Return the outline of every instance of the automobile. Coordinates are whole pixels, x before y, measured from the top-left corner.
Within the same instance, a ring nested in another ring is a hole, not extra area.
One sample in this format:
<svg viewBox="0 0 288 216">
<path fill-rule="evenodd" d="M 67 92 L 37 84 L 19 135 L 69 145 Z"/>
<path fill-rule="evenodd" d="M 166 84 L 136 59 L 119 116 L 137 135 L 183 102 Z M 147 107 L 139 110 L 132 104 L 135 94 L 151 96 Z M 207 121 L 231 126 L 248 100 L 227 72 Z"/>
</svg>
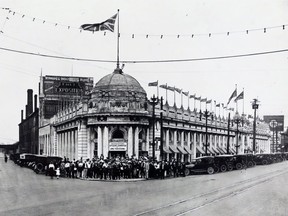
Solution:
<svg viewBox="0 0 288 216">
<path fill-rule="evenodd" d="M 218 167 L 215 166 L 214 160 L 214 156 L 202 156 L 204 157 L 199 157 L 194 160 L 189 164 L 186 165 L 186 169 L 188 169 L 190 174 L 197 173 L 204 173 L 213 174 L 216 172 L 218 172 Z"/>
<path fill-rule="evenodd" d="M 264 165 L 271 164 L 275 161 L 274 160 L 271 154 L 265 153 L 261 153 L 263 154 L 255 154 L 254 160 L 257 166 L 258 165 Z"/>
<path fill-rule="evenodd" d="M 34 170 L 37 174 L 39 173 L 43 173 L 47 171 L 47 167 L 51 162 L 55 164 L 55 165 L 59 165 L 61 163 L 62 159 L 62 157 L 54 156 L 37 155 L 35 157 L 35 163 Z"/>
<path fill-rule="evenodd" d="M 240 170 L 247 167 L 251 167 L 256 165 L 256 162 L 254 160 L 254 155 L 252 154 L 237 154 L 239 155 L 234 155 L 234 168 L 238 170 Z"/>
<path fill-rule="evenodd" d="M 215 166 L 219 168 L 219 171 L 224 172 L 228 171 L 232 171 L 234 166 L 234 161 L 235 159 L 233 155 L 218 155 L 214 157 L 214 160 Z"/>
</svg>

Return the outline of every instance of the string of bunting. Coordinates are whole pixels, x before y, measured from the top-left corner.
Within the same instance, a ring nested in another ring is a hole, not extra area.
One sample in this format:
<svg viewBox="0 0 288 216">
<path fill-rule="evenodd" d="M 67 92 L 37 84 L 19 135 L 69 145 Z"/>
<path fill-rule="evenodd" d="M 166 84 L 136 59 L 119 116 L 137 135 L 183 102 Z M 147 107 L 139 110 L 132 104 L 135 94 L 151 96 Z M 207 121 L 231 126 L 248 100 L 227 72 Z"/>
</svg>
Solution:
<svg viewBox="0 0 288 216">
<path fill-rule="evenodd" d="M 137 37 L 143 37 L 147 39 L 150 38 L 158 38 L 162 39 L 165 37 L 186 38 L 190 38 L 201 37 L 206 36 L 211 37 L 215 35 L 224 35 L 228 36 L 232 34 L 249 34 L 250 32 L 261 31 L 265 33 L 269 32 L 269 30 L 274 29 L 280 29 L 285 30 L 288 25 L 288 24 L 285 24 L 281 25 L 273 26 L 261 28 L 250 29 L 235 31 L 217 32 L 203 33 L 181 34 L 133 34 L 127 33 L 121 34 L 131 37 L 133 39 Z M 13 11 L 9 8 L 4 7 L 0 8 L 3 10 L 7 10 L 7 11 L 14 16 L 16 15 L 23 18 L 29 19 L 33 22 L 40 22 L 44 24 L 48 24 L 53 25 L 56 27 L 62 27 L 68 29 L 74 29 L 80 31 L 78 32 L 82 32 L 82 29 L 79 29 L 79 27 L 75 27 L 70 25 L 66 25 L 58 22 L 53 22 L 42 19 L 35 17 L 30 16 L 14 11 Z M 8 14 L 6 18 L 8 21 L 9 19 Z M 104 31 L 104 36 L 106 35 L 106 31 Z M 94 33 L 94 30 L 90 32 Z"/>
</svg>

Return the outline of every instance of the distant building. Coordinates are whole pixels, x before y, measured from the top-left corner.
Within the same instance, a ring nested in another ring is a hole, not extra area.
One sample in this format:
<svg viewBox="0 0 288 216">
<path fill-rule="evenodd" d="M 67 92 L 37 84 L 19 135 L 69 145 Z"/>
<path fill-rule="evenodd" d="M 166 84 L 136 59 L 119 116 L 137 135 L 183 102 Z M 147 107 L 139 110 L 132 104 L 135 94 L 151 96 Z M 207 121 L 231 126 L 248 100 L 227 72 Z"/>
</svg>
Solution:
<svg viewBox="0 0 288 216">
<path fill-rule="evenodd" d="M 53 142 L 54 136 L 55 131 L 52 123 L 53 121 L 53 116 L 58 112 L 78 103 L 83 100 L 87 100 L 91 91 L 93 87 L 93 78 L 89 77 L 60 76 L 53 76 L 49 75 L 47 76 L 41 76 L 39 86 L 39 149 L 38 153 L 41 154 L 45 153 L 50 155 L 53 150 L 49 148 L 49 143 Z"/>
<path fill-rule="evenodd" d="M 21 121 L 18 126 L 19 126 L 19 152 L 21 153 L 25 152 L 26 153 L 38 153 L 39 147 L 39 142 L 38 144 L 39 136 L 39 110 L 37 106 L 37 95 L 34 95 L 34 110 L 33 107 L 33 90 L 28 88 L 27 93 L 27 103 L 25 111 L 25 120 L 23 110 L 21 110 Z"/>
<path fill-rule="evenodd" d="M 282 151 L 281 144 L 281 134 L 284 130 L 284 115 L 264 115 L 264 121 L 269 125 L 271 137 L 271 151 L 272 153 L 276 152 L 280 152 Z"/>
</svg>

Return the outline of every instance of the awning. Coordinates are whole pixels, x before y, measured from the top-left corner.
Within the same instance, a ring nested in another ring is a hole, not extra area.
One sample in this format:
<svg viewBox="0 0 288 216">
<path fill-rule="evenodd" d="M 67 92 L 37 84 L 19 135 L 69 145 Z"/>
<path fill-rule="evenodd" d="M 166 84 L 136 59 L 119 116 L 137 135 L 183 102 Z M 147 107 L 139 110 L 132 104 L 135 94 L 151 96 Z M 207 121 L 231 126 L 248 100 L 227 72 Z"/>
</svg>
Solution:
<svg viewBox="0 0 288 216">
<path fill-rule="evenodd" d="M 212 152 L 212 154 L 217 154 L 217 152 L 213 149 L 212 145 L 209 149 L 210 152 Z"/>
<path fill-rule="evenodd" d="M 231 151 L 232 153 L 236 153 L 236 150 L 232 148 Z"/>
<path fill-rule="evenodd" d="M 220 153 L 221 154 L 225 154 L 226 152 L 220 147 L 218 147 L 218 149 Z"/>
<path fill-rule="evenodd" d="M 172 153 L 169 149 L 168 147 L 164 146 L 163 147 L 163 152 L 167 153 L 169 153 L 167 154 Z"/>
<path fill-rule="evenodd" d="M 221 153 L 219 151 L 219 149 L 218 151 L 215 147 L 211 147 L 213 151 L 217 154 Z"/>
<path fill-rule="evenodd" d="M 176 147 L 177 146 L 169 146 L 170 150 L 174 153 L 180 153 Z"/>
<path fill-rule="evenodd" d="M 205 154 L 205 153 L 201 147 L 196 146 L 196 152 L 201 154 Z"/>
<path fill-rule="evenodd" d="M 193 152 L 188 148 L 190 147 L 184 146 L 184 149 L 189 153 L 187 154 L 191 154 L 192 156 Z"/>
<path fill-rule="evenodd" d="M 184 149 L 182 146 L 177 146 L 177 148 L 180 152 L 180 153 L 184 154 L 188 154 Z"/>
</svg>

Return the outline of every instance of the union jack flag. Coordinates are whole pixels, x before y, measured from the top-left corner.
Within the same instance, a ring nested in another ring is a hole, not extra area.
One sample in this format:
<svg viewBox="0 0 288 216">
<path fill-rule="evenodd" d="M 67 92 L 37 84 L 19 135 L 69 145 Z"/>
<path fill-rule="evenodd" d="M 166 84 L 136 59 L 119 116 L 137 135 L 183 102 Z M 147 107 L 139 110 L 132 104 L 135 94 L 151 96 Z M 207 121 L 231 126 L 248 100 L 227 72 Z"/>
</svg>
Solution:
<svg viewBox="0 0 288 216">
<path fill-rule="evenodd" d="M 112 32 L 114 32 L 114 27 L 117 16 L 117 14 L 115 14 L 115 15 L 105 21 L 100 23 L 90 24 L 84 24 L 80 26 L 81 29 L 89 31 L 103 31 L 108 30 Z"/>
</svg>

